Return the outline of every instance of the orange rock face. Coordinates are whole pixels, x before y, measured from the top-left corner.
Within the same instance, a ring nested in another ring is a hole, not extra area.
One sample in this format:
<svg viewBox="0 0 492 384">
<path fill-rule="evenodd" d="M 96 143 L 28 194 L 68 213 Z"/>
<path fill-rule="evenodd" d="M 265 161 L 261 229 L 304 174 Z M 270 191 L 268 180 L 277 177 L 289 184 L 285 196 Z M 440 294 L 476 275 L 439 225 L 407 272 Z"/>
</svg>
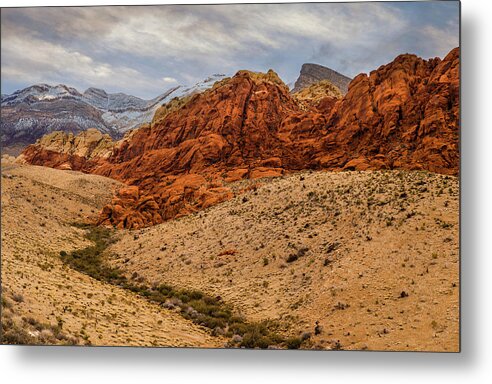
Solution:
<svg viewBox="0 0 492 384">
<path fill-rule="evenodd" d="M 98 162 L 86 159 L 85 157 L 49 150 L 35 144 L 29 146 L 21 153 L 21 161 L 34 165 L 46 166 L 57 169 L 66 170 L 76 170 L 91 173 Z"/>
<path fill-rule="evenodd" d="M 226 183 L 246 178 L 272 177 L 282 175 L 284 171 L 282 160 L 290 155 L 276 131 L 286 117 L 299 111 L 298 105 L 291 97 L 288 89 L 273 71 L 266 74 L 257 74 L 246 71 L 241 71 L 231 79 L 202 94 L 195 95 L 183 106 L 153 124 L 141 128 L 132 134 L 130 139 L 118 143 L 108 161 L 91 171 L 98 174 L 115 178 L 139 187 L 142 192 L 140 198 L 129 200 L 117 196 L 110 207 L 106 207 L 99 223 L 135 228 L 198 211 L 233 197 L 233 193 Z M 142 203 L 152 195 L 152 206 Z M 302 169 L 302 160 L 296 159 L 297 168 Z"/>
<path fill-rule="evenodd" d="M 400 55 L 393 62 L 374 71 L 368 76 L 361 74 L 351 82 L 348 93 L 333 109 L 327 123 L 331 128 L 324 141 L 319 157 L 325 167 L 363 170 L 384 168 L 423 169 L 434 172 L 448 174 L 457 174 L 459 165 L 459 50 L 458 47 L 449 53 L 444 60 L 434 59 L 426 61 L 414 55 Z"/>
<path fill-rule="evenodd" d="M 317 98 L 316 103 L 299 103 L 273 71 L 263 74 L 241 71 L 231 78 L 218 83 L 211 89 L 191 97 L 176 108 L 171 108 L 160 118 L 132 132 L 113 146 L 110 157 L 91 159 L 66 158 L 67 154 L 48 152 L 39 145 L 29 146 L 24 153 L 25 160 L 34 164 L 57 166 L 69 162 L 71 168 L 115 178 L 131 186 L 120 191 L 111 204 L 104 208 L 99 223 L 124 228 L 138 228 L 197 211 L 231 198 L 234 194 L 228 183 L 246 178 L 274 177 L 299 169 L 361 170 L 398 168 L 419 169 L 448 174 L 457 174 L 459 167 L 459 49 L 453 49 L 443 61 L 437 58 L 426 61 L 413 55 L 403 55 L 367 75 L 361 74 L 352 81 L 347 94 L 341 100 L 329 95 Z"/>
</svg>

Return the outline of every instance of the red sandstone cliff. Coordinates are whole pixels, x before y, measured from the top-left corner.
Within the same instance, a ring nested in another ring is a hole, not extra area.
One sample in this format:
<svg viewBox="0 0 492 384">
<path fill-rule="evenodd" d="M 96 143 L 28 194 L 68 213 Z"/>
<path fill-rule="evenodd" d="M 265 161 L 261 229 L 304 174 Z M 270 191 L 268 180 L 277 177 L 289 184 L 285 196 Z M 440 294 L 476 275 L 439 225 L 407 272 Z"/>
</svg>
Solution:
<svg viewBox="0 0 492 384">
<path fill-rule="evenodd" d="M 308 168 L 337 170 L 346 169 L 366 170 L 386 168 L 421 169 L 448 174 L 457 174 L 459 166 L 459 51 L 456 47 L 443 59 L 424 60 L 414 55 L 403 55 L 367 75 L 361 74 L 350 83 L 348 93 L 341 99 L 332 94 L 317 98 L 315 103 L 297 100 L 272 70 L 264 75 L 241 70 L 233 78 L 220 81 L 211 89 L 157 112 L 153 122 L 132 132 L 113 146 L 110 157 L 72 159 L 71 168 L 115 178 L 129 184 L 102 212 L 100 223 L 130 228 L 140 227 L 199 210 L 230 198 L 234 194 L 227 184 L 238 179 L 280 175 L 284 172 Z M 28 148 L 23 155 L 26 162 L 57 167 L 68 154 L 54 152 L 38 144 Z"/>
<path fill-rule="evenodd" d="M 457 175 L 459 163 L 459 49 L 455 48 L 442 61 L 437 58 L 426 61 L 414 55 L 400 55 L 391 63 L 381 67 L 369 75 L 361 74 L 351 82 L 348 93 L 335 107 L 328 120 L 328 124 L 331 128 L 329 134 L 325 137 L 322 152 L 319 158 L 321 166 L 330 168 L 361 169 L 399 168 L 408 169 L 423 169 L 434 172 Z"/>
</svg>

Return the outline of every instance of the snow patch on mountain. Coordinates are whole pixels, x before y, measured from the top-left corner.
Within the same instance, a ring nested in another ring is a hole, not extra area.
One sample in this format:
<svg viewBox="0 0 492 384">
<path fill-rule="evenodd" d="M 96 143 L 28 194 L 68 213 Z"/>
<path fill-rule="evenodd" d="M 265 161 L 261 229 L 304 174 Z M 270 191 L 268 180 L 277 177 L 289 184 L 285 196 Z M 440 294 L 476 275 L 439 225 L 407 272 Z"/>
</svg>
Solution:
<svg viewBox="0 0 492 384">
<path fill-rule="evenodd" d="M 62 84 L 53 86 L 46 84 L 37 84 L 17 91 L 9 95 L 1 94 L 2 120 L 1 124 L 2 132 L 2 142 L 7 145 L 19 143 L 32 143 L 46 133 L 56 130 L 69 131 L 75 133 L 91 128 L 96 128 L 116 139 L 122 137 L 125 132 L 151 121 L 157 108 L 175 98 L 201 92 L 213 86 L 215 82 L 223 79 L 226 75 L 216 74 L 192 86 L 174 86 L 155 98 L 148 100 L 122 93 L 108 93 L 102 89 L 91 87 L 81 93 L 76 89 Z"/>
</svg>

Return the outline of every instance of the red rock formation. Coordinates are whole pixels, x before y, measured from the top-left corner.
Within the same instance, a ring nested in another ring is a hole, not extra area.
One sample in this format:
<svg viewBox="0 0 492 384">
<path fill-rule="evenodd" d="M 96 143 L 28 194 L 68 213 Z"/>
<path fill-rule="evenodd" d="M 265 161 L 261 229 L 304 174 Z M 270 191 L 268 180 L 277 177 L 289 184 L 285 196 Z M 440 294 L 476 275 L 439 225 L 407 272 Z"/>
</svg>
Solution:
<svg viewBox="0 0 492 384">
<path fill-rule="evenodd" d="M 103 213 L 101 223 L 132 227 L 139 227 L 149 223 L 154 224 L 170 218 L 194 212 L 230 198 L 234 195 L 226 183 L 246 177 L 251 178 L 279 176 L 284 172 L 282 159 L 288 159 L 287 163 L 296 164 L 299 169 L 303 166 L 300 158 L 286 149 L 277 133 L 282 120 L 293 113 L 299 112 L 299 107 L 289 93 L 288 89 L 273 71 L 263 75 L 241 70 L 236 76 L 201 94 L 195 95 L 180 109 L 173 111 L 154 124 L 140 128 L 129 138 L 119 143 L 106 163 L 93 170 L 98 174 L 115 178 L 139 187 L 143 192 L 141 198 L 132 200 L 116 198 L 111 207 L 116 207 L 116 214 L 108 207 Z M 141 204 L 150 194 L 160 209 L 148 215 L 148 206 Z M 126 217 L 119 207 L 130 208 L 132 219 Z"/>
<path fill-rule="evenodd" d="M 361 74 L 351 82 L 348 93 L 333 109 L 328 121 L 329 131 L 318 157 L 321 166 L 331 168 L 356 169 L 361 170 L 387 168 L 422 169 L 445 174 L 457 174 L 459 165 L 459 49 L 455 48 L 442 61 L 437 58 L 426 61 L 414 55 L 400 55 L 391 63 L 381 67 L 369 75 Z"/>
<path fill-rule="evenodd" d="M 443 60 L 438 59 L 424 60 L 413 55 L 403 55 L 367 75 L 361 74 L 352 81 L 347 94 L 339 100 L 331 96 L 320 97 L 311 105 L 305 102 L 300 105 L 273 71 L 263 74 L 241 71 L 232 78 L 220 82 L 210 89 L 166 110 L 150 124 L 132 132 L 114 146 L 109 158 L 80 161 L 71 160 L 71 167 L 121 180 L 133 187 L 123 189 L 102 212 L 100 223 L 128 228 L 137 228 L 203 209 L 232 197 L 233 192 L 228 183 L 242 179 L 278 176 L 290 171 L 309 168 L 337 170 L 350 169 L 362 170 L 392 168 L 421 169 L 448 174 L 457 174 L 459 165 L 458 139 L 459 115 L 459 50 L 455 49 Z M 23 155 L 34 163 L 53 166 L 56 155 L 43 153 L 43 149 L 32 145 Z"/>
<path fill-rule="evenodd" d="M 33 145 L 27 147 L 19 157 L 19 161 L 37 165 L 41 165 L 64 170 L 80 170 L 89 173 L 99 164 L 105 160 L 111 153 L 114 143 L 109 135 L 103 134 L 96 129 L 91 128 L 82 132 L 75 136 L 71 133 L 67 133 L 62 131 L 56 131 L 42 137 Z"/>
</svg>

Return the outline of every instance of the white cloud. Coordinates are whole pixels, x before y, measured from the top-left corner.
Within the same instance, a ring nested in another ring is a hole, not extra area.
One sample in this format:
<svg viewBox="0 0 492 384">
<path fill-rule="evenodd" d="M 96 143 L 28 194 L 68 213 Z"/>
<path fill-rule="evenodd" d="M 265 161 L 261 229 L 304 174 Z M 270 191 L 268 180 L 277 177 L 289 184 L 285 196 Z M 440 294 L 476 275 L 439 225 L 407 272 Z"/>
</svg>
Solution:
<svg viewBox="0 0 492 384">
<path fill-rule="evenodd" d="M 381 3 L 240 4 L 232 5 L 118 7 L 52 8 L 9 9 L 2 13 L 2 76 L 9 83 L 60 82 L 81 86 L 94 86 L 153 97 L 172 84 L 194 83 L 213 73 L 233 74 L 240 69 L 265 70 L 272 67 L 287 81 L 294 80 L 302 63 L 312 60 L 350 75 L 372 69 L 407 51 L 423 55 L 442 55 L 457 45 L 458 35 L 457 25 L 458 15 L 449 12 L 423 21 L 414 16 L 418 6 L 422 15 L 430 1 L 418 5 L 405 7 L 391 6 Z M 432 6 L 441 9 L 435 1 Z"/>
<path fill-rule="evenodd" d="M 453 33 L 453 26 L 447 26 L 446 29 L 439 29 L 434 26 L 428 25 L 423 27 L 419 34 L 422 39 L 426 39 L 428 41 L 428 45 L 427 49 L 432 52 L 435 52 L 430 56 L 443 56 L 447 54 L 449 50 L 449 47 L 453 47 L 457 46 L 457 40 L 458 36 Z"/>
<path fill-rule="evenodd" d="M 68 49 L 60 45 L 37 39 L 25 39 L 19 36 L 11 36 L 1 42 L 2 63 L 1 68 L 2 78 L 21 79 L 28 84 L 37 83 L 62 83 L 76 87 L 82 90 L 91 86 L 95 86 L 112 90 L 123 90 L 131 88 L 146 93 L 149 89 L 153 91 L 154 96 L 165 91 L 166 87 L 160 87 L 155 83 L 155 79 L 127 66 L 97 61 L 82 53 Z M 165 78 L 169 81 L 175 80 L 173 78 Z"/>
<path fill-rule="evenodd" d="M 163 82 L 168 83 L 177 83 L 177 80 L 175 78 L 171 77 L 163 77 L 162 80 Z"/>
</svg>

